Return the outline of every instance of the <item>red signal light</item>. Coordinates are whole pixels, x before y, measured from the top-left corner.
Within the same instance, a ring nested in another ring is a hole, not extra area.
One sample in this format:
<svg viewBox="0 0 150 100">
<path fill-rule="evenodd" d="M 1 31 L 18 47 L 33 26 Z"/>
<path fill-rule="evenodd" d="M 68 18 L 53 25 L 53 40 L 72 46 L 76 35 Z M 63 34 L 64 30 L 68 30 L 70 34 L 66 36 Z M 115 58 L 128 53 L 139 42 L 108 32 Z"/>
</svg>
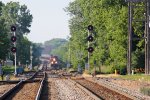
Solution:
<svg viewBox="0 0 150 100">
<path fill-rule="evenodd" d="M 16 31 L 16 27 L 15 26 L 11 26 L 11 31 L 14 32 Z"/>
<path fill-rule="evenodd" d="M 93 31 L 93 26 L 91 25 L 89 25 L 88 28 L 89 31 Z"/>
<path fill-rule="evenodd" d="M 94 51 L 93 47 L 89 47 L 88 50 L 88 52 L 92 53 Z"/>
<path fill-rule="evenodd" d="M 17 39 L 16 36 L 12 36 L 11 39 L 12 42 L 16 42 Z"/>
<path fill-rule="evenodd" d="M 12 47 L 11 50 L 14 54 L 17 50 L 17 48 L 16 47 Z"/>
<path fill-rule="evenodd" d="M 87 40 L 91 42 L 94 40 L 92 36 L 90 36 L 92 35 L 88 36 Z"/>
</svg>

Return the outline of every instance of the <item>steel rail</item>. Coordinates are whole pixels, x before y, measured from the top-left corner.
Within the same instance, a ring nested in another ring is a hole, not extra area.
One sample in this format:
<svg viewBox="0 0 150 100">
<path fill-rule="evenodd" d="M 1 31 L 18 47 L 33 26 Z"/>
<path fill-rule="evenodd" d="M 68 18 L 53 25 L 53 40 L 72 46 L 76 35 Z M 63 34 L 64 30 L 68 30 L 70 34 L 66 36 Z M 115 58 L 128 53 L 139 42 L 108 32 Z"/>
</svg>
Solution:
<svg viewBox="0 0 150 100">
<path fill-rule="evenodd" d="M 90 79 L 84 78 L 85 81 L 88 81 L 94 85 L 95 84 L 96 85 L 97 83 L 97 85 L 106 89 L 110 90 L 110 92 L 114 92 L 118 94 L 116 95 L 124 95 L 126 97 L 124 98 L 129 98 L 133 100 L 134 100 L 136 99 L 132 99 L 134 98 L 129 95 L 124 93 L 121 93 L 113 88 L 109 87 L 106 85 L 100 84 L 96 81 Z M 81 83 L 77 81 L 77 83 L 78 83 L 89 90 L 90 91 L 91 91 L 99 97 L 100 97 L 103 99 L 105 98 L 101 97 L 101 95 L 98 94 L 94 91 L 89 88 L 88 89 L 86 85 L 85 87 L 82 83 L 80 84 Z M 80 80 L 81 80 L 81 79 L 80 78 Z M 75 81 L 76 81 L 76 80 L 75 79 Z M 106 95 L 106 94 L 105 93 L 105 95 Z"/>
<path fill-rule="evenodd" d="M 88 89 L 78 83 L 73 80 L 69 79 L 70 83 L 71 82 L 78 87 L 84 91 L 91 97 L 96 100 L 102 100 L 104 99 L 100 98 Z"/>
<path fill-rule="evenodd" d="M 1 96 L 0 99 L 1 100 L 5 99 L 10 95 L 17 89 L 18 89 L 18 87 L 22 85 L 28 83 L 33 82 L 35 82 L 31 80 L 36 76 L 38 72 L 35 73 L 29 78 L 25 80 L 20 80 L 20 82 L 12 88 L 10 89 Z M 44 79 L 43 77 L 41 84 L 43 82 L 45 78 L 45 74 L 44 75 Z M 35 81 L 36 83 L 36 80 Z M 40 85 L 40 87 L 41 87 L 41 86 Z"/>
<path fill-rule="evenodd" d="M 3 94 L 0 98 L 0 100 L 2 100 L 6 98 L 7 96 L 8 98 L 8 95 L 12 93 L 14 91 L 20 86 L 22 85 L 23 81 L 21 80 L 18 84 Z"/>
<path fill-rule="evenodd" d="M 123 95 L 125 95 L 125 96 L 130 98 L 134 100 L 141 100 L 144 98 L 139 95 L 137 96 L 134 95 L 126 89 L 122 87 L 117 85 L 114 83 L 114 84 L 107 81 L 103 81 L 103 82 L 99 80 L 96 79 L 92 80 L 86 78 L 84 79 L 89 81 L 94 82 L 109 89 L 113 91 L 115 91 Z M 135 92 L 135 91 L 133 92 L 137 94 L 139 94 Z"/>
<path fill-rule="evenodd" d="M 36 98 L 35 100 L 39 100 L 40 98 L 43 86 L 44 83 L 46 78 L 46 73 L 44 71 L 44 77 L 41 82 L 40 85 L 40 87 L 37 93 Z"/>
<path fill-rule="evenodd" d="M 24 81 L 31 80 L 36 76 L 39 71 L 36 72 L 29 78 Z"/>
</svg>

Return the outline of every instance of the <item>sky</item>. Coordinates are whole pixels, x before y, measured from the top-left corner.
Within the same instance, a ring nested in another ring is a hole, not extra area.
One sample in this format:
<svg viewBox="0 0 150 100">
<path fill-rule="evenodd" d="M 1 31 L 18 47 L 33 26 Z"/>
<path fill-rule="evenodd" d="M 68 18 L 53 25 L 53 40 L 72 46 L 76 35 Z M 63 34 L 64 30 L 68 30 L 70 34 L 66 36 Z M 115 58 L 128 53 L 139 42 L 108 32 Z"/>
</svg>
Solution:
<svg viewBox="0 0 150 100">
<path fill-rule="evenodd" d="M 69 35 L 69 26 L 68 22 L 70 18 L 67 12 L 66 13 L 63 9 L 69 5 L 69 1 L 70 2 L 74 0 L 2 0 L 3 3 L 7 3 L 11 1 L 18 2 L 22 5 L 23 4 L 25 4 L 28 8 L 33 16 L 33 21 L 30 28 L 31 31 L 27 36 L 29 40 L 35 43 L 44 43 L 46 41 L 50 40 L 54 38 L 62 38 L 67 39 L 67 38 Z"/>
</svg>

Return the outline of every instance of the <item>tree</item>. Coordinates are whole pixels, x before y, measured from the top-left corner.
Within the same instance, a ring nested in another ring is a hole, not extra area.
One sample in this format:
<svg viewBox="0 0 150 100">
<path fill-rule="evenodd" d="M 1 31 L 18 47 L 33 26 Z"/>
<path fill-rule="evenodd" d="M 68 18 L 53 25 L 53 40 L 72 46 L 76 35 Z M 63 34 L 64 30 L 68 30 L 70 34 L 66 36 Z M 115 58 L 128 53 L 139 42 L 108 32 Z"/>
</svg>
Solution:
<svg viewBox="0 0 150 100">
<path fill-rule="evenodd" d="M 4 5 L 1 1 L 0 3 L 0 24 L 1 22 L 0 27 L 0 61 L 3 60 L 3 61 L 6 60 L 6 56 L 7 57 L 10 50 L 9 51 L 10 44 L 9 43 L 8 32 L 7 34 L 8 29 L 6 29 L 5 20 L 1 17 L 2 15 L 2 8 Z"/>
<path fill-rule="evenodd" d="M 28 62 L 30 59 L 30 46 L 33 44 L 25 37 L 21 39 L 20 44 L 20 48 L 23 48 L 18 50 L 20 51 L 17 50 L 17 53 L 18 51 L 20 55 L 19 58 L 20 56 L 19 60 L 21 64 L 25 65 L 27 60 Z"/>
<path fill-rule="evenodd" d="M 21 61 L 21 60 L 24 55 L 22 54 L 25 54 L 21 51 L 23 51 L 22 48 L 22 41 L 24 41 L 24 34 L 28 34 L 30 32 L 29 27 L 31 26 L 32 18 L 33 18 L 31 14 L 30 15 L 30 11 L 26 8 L 28 7 L 24 5 L 20 5 L 19 2 L 10 2 L 8 3 L 2 7 L 2 13 L 1 17 L 4 21 L 5 27 L 7 29 L 8 37 L 9 39 L 12 35 L 12 34 L 10 30 L 11 25 L 15 25 L 17 29 L 16 33 L 17 41 L 17 61 Z"/>
<path fill-rule="evenodd" d="M 33 59 L 33 66 L 36 66 L 40 64 L 41 63 L 39 58 L 40 58 L 42 51 L 41 44 L 36 43 L 32 43 L 33 49 L 32 48 L 33 51 L 33 55 L 32 53 Z"/>
<path fill-rule="evenodd" d="M 95 49 L 90 58 L 90 62 L 92 66 L 95 60 L 100 63 L 106 66 L 109 66 L 117 62 L 118 67 L 119 66 L 126 66 L 127 37 L 127 5 L 125 1 L 119 0 L 76 0 L 72 2 L 71 2 L 69 6 L 66 11 L 71 15 L 70 24 L 71 41 L 72 49 L 71 49 L 73 53 L 71 53 L 72 55 L 72 62 L 76 67 L 76 63 L 77 59 L 74 53 L 75 52 L 79 50 L 80 51 L 84 53 L 83 58 L 86 58 L 87 54 L 87 49 L 86 51 L 87 46 L 87 42 L 83 40 L 87 37 L 87 31 L 86 27 L 91 24 L 95 27 L 94 28 L 96 34 L 95 39 L 96 44 Z M 82 49 L 80 48 L 84 48 L 84 50 Z M 79 46 L 82 45 L 81 47 Z"/>
</svg>

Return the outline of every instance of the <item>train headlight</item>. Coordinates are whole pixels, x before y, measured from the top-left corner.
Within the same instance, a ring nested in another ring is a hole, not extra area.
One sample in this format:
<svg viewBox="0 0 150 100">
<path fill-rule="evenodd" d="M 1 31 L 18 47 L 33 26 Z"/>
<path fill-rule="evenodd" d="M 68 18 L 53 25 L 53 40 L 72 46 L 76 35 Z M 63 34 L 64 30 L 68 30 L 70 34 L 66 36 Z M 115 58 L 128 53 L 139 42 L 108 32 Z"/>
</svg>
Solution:
<svg viewBox="0 0 150 100">
<path fill-rule="evenodd" d="M 55 57 L 54 59 L 53 57 L 53 61 L 56 61 Z"/>
</svg>

